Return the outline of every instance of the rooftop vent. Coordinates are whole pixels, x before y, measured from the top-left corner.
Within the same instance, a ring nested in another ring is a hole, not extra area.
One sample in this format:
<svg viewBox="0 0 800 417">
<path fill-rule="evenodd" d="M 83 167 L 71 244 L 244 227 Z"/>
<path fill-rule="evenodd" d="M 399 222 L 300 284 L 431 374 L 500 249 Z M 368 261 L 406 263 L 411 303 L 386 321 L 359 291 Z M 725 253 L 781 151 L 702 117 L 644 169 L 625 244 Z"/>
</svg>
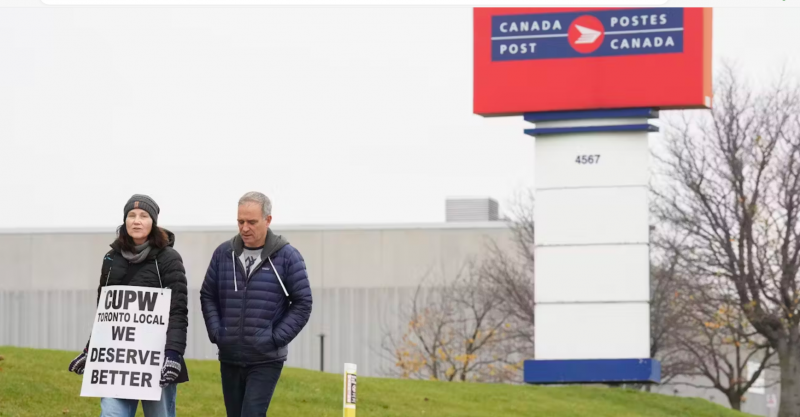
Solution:
<svg viewBox="0 0 800 417">
<path fill-rule="evenodd" d="M 499 221 L 499 206 L 496 200 L 489 198 L 461 198 L 457 199 L 446 199 L 446 222 L 474 222 L 495 221 Z"/>
</svg>

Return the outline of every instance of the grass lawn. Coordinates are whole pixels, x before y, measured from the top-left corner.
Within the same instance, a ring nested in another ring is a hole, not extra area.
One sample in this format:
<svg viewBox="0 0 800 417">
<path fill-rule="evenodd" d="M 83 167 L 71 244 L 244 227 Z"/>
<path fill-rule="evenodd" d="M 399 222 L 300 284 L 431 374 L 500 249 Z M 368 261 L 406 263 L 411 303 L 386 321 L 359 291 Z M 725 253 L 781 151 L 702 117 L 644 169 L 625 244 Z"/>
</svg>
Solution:
<svg viewBox="0 0 800 417">
<path fill-rule="evenodd" d="M 416 381 L 361 377 L 358 381 L 357 415 L 361 417 L 458 416 L 628 417 L 633 416 L 741 417 L 745 415 L 700 399 L 681 398 L 616 389 L 593 387 L 550 387 Z M 0 347 L 0 417 L 99 416 L 99 398 L 80 398 L 81 376 L 69 373 L 66 368 L 77 352 Z M 268 416 L 338 417 L 342 415 L 342 380 L 340 375 L 288 368 L 282 374 Z M 226 416 L 220 386 L 218 362 L 187 360 L 191 382 L 179 385 L 177 403 L 179 416 Z M 137 415 L 142 416 L 141 406 Z"/>
</svg>

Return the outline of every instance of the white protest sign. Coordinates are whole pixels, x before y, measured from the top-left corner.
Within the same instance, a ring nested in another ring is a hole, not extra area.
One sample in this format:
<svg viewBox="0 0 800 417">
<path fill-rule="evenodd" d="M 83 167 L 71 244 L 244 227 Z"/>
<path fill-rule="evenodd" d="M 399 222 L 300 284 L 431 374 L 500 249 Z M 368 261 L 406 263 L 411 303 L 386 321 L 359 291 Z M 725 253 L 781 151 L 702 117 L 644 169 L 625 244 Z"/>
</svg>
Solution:
<svg viewBox="0 0 800 417">
<path fill-rule="evenodd" d="M 102 288 L 93 327 L 82 384 L 81 396 L 90 397 L 103 397 L 157 401 L 161 399 L 160 376 L 163 361 L 171 298 L 171 289 L 131 286 L 109 286 Z"/>
</svg>

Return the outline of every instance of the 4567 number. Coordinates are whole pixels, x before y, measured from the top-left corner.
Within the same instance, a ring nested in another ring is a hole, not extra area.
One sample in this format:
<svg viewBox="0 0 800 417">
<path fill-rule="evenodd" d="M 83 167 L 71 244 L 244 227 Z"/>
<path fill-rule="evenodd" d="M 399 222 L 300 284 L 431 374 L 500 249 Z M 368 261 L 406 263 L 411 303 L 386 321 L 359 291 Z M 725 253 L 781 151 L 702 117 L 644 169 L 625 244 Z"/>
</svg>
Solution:
<svg viewBox="0 0 800 417">
<path fill-rule="evenodd" d="M 581 155 L 577 156 L 575 162 L 579 164 L 595 164 L 599 163 L 600 157 L 599 153 L 596 155 Z"/>
</svg>

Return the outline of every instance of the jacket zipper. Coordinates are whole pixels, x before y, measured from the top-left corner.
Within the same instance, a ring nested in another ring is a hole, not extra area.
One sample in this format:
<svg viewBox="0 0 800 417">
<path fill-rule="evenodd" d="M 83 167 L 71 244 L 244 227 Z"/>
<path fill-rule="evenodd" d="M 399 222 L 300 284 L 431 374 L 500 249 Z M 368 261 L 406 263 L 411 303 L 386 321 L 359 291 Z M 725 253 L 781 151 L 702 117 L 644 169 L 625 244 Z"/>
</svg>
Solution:
<svg viewBox="0 0 800 417">
<path fill-rule="evenodd" d="M 244 322 L 246 309 L 247 297 L 247 284 L 249 281 L 251 276 L 262 266 L 265 261 L 264 259 L 252 269 L 250 276 L 246 275 L 246 270 L 238 257 L 236 257 L 234 251 L 234 256 L 235 260 L 239 265 L 241 270 L 244 275 L 244 288 L 242 296 L 243 303 L 240 316 L 239 335 L 240 344 L 244 344 Z M 233 277 L 236 279 L 236 276 Z"/>
<path fill-rule="evenodd" d="M 239 319 L 239 336 L 240 344 L 243 344 L 244 338 L 243 334 L 244 332 L 244 323 L 246 306 L 247 298 L 247 293 L 246 280 L 244 280 L 245 284 L 244 289 L 242 293 L 242 298 L 243 302 Z M 242 273 L 246 272 L 241 262 L 238 257 L 235 257 L 235 251 L 234 253 L 235 261 L 240 265 L 240 269 Z M 235 274 L 233 279 L 238 279 Z"/>
</svg>

